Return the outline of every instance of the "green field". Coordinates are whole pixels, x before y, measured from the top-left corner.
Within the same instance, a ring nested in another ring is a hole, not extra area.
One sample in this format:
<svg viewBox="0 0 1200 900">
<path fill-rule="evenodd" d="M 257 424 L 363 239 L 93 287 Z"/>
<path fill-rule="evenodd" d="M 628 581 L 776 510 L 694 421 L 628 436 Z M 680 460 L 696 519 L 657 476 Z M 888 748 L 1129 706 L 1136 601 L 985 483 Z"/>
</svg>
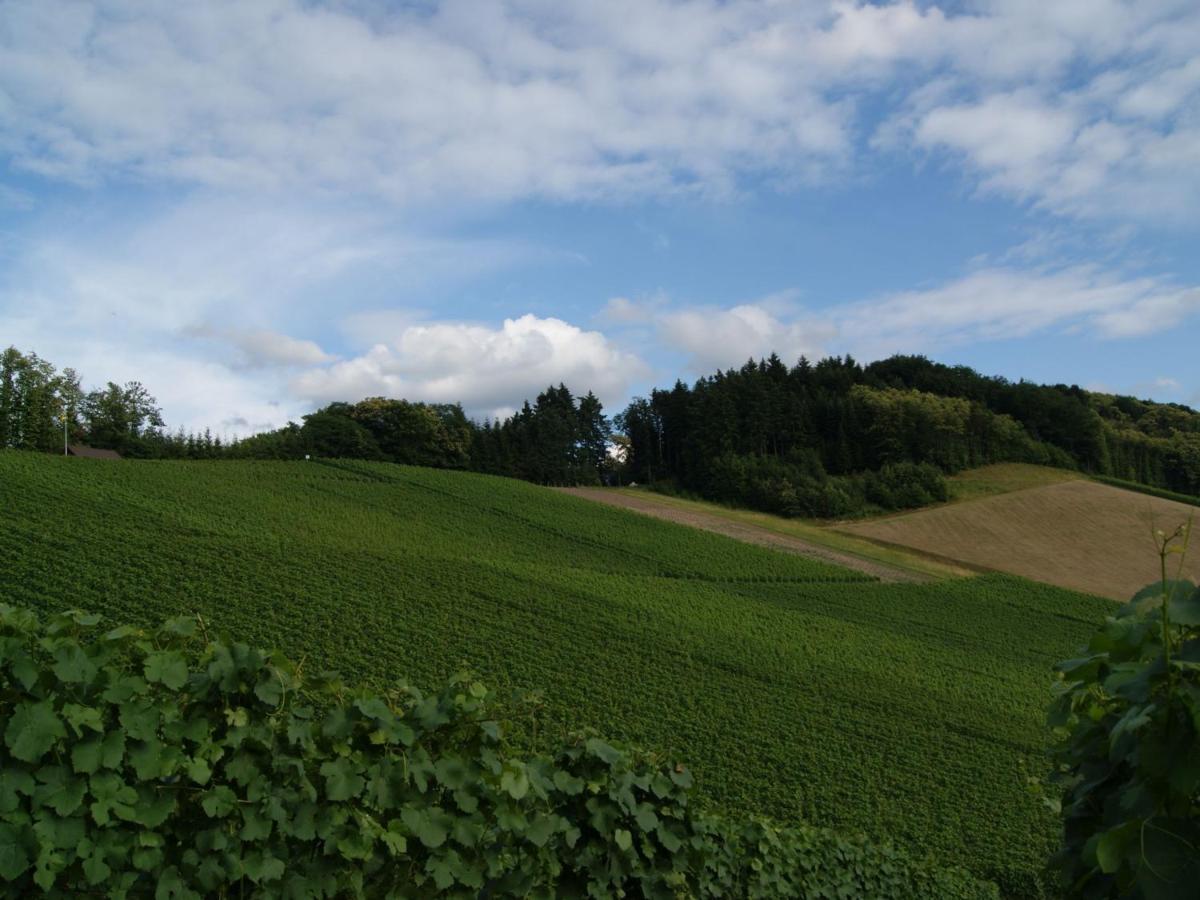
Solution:
<svg viewBox="0 0 1200 900">
<path fill-rule="evenodd" d="M 1055 839 L 1054 822 L 1024 787 L 1027 774 L 1041 770 L 1051 666 L 1082 643 L 1110 605 L 1094 598 L 999 575 L 925 585 L 881 585 L 839 569 L 499 478 L 369 463 L 107 462 L 0 452 L 0 600 L 42 608 L 85 607 L 120 621 L 152 622 L 176 613 L 200 612 L 209 626 L 381 685 L 400 675 L 431 685 L 465 661 L 495 683 L 544 689 L 550 719 L 675 752 L 693 763 L 700 793 L 716 806 L 867 831 L 1015 886 L 1028 883 Z"/>
</svg>

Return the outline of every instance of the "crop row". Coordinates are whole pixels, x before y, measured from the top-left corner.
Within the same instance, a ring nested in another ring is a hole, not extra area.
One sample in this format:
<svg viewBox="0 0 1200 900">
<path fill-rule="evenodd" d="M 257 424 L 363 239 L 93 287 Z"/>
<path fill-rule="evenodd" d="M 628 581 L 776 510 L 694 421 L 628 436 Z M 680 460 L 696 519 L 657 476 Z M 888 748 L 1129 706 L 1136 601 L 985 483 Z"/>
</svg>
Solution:
<svg viewBox="0 0 1200 900">
<path fill-rule="evenodd" d="M 109 465 L 0 453 L 0 598 L 41 608 L 86 607 L 122 621 L 153 622 L 172 614 L 200 612 L 208 626 L 383 686 L 401 676 L 432 685 L 465 661 L 499 685 L 544 689 L 547 704 L 541 737 L 560 727 L 596 726 L 611 735 L 676 752 L 695 766 L 701 795 L 729 809 L 857 828 L 939 854 L 1021 888 L 1053 840 L 1053 823 L 1025 789 L 1025 777 L 1040 771 L 1050 664 L 1072 652 L 1104 610 L 1095 599 L 998 575 L 931 585 L 838 584 L 839 570 L 499 479 L 387 466 L 367 467 L 367 474 L 319 465 L 218 463 Z"/>
</svg>

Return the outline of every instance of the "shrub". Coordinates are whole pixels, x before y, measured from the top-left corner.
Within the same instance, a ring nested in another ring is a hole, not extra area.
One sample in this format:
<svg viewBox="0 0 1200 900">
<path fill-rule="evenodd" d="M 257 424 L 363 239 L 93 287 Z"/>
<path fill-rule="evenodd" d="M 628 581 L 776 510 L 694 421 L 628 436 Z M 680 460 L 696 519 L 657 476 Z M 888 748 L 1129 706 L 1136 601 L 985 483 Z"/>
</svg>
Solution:
<svg viewBox="0 0 1200 900">
<path fill-rule="evenodd" d="M 1165 569 L 1172 538 L 1185 536 L 1187 528 L 1171 536 L 1160 535 L 1164 561 L 1164 581 L 1142 591 L 1107 620 L 1080 657 L 1059 664 L 1060 680 L 1050 719 L 1058 734 L 1053 781 L 1061 790 L 1060 806 L 1063 818 L 1063 844 L 1052 863 L 1062 875 L 1065 895 L 1075 898 L 1194 898 L 1200 881 L 1200 591 L 1188 582 L 1166 580 Z"/>
<path fill-rule="evenodd" d="M 686 768 L 657 756 L 624 749 L 588 734 L 572 736 L 551 756 L 517 754 L 505 743 L 494 698 L 483 685 L 462 674 L 431 695 L 403 685 L 385 695 L 349 688 L 332 675 L 309 676 L 284 657 L 226 640 L 208 640 L 197 620 L 176 619 L 152 633 L 124 626 L 97 634 L 98 617 L 70 611 L 43 622 L 30 612 L 0 605 L 0 886 L 5 896 L 105 894 L 138 897 L 526 896 L 996 898 L 997 890 L 960 870 L 941 869 L 889 847 L 811 827 L 782 828 L 764 820 L 733 822 L 695 812 L 689 804 L 691 777 Z"/>
<path fill-rule="evenodd" d="M 878 472 L 864 472 L 864 492 L 867 500 L 886 509 L 904 509 L 925 506 L 935 502 L 943 502 L 948 499 L 948 490 L 944 475 L 938 468 L 927 463 L 900 462 L 883 466 Z"/>
</svg>

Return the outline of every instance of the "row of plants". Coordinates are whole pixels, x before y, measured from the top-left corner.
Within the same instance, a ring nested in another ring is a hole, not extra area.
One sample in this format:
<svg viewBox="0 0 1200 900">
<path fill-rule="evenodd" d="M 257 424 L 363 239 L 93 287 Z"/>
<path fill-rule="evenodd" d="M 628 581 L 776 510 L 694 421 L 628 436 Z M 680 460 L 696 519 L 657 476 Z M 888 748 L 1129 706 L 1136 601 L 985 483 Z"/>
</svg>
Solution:
<svg viewBox="0 0 1200 900">
<path fill-rule="evenodd" d="M 1193 506 L 1200 506 L 1200 496 L 1182 493 L 1134 481 L 1100 475 L 1091 475 L 1092 479 L 1103 484 L 1134 491 L 1148 495 Z"/>
<path fill-rule="evenodd" d="M 939 867 L 891 847 L 813 827 L 781 827 L 765 819 L 731 820 L 705 814 L 691 803 L 692 775 L 671 759 L 631 750 L 587 734 L 575 735 L 548 754 L 522 753 L 506 742 L 504 718 L 515 710 L 466 673 L 429 695 L 403 683 L 384 693 L 346 686 L 335 674 L 309 672 L 280 654 L 208 634 L 202 619 L 178 618 L 150 631 L 125 625 L 101 630 L 99 616 L 72 611 L 41 619 L 29 610 L 0 605 L 0 884 L 6 897 L 104 895 L 118 897 L 610 897 L 756 897 L 995 898 L 998 890 L 960 869 Z"/>
<path fill-rule="evenodd" d="M 465 662 L 496 687 L 551 685 L 538 725 L 518 718 L 510 732 L 532 751 L 550 752 L 563 728 L 591 724 L 617 740 L 669 749 L 694 765 L 706 803 L 791 823 L 802 818 L 879 837 L 962 864 L 1020 896 L 1035 893 L 1039 868 L 1054 842 L 1054 818 L 1025 792 L 1025 776 L 1042 766 L 1045 672 L 1085 638 L 1102 601 L 1000 575 L 923 585 L 847 582 L 844 570 L 576 500 L 507 479 L 379 464 L 326 465 L 246 462 L 102 464 L 0 452 L 0 591 L 14 602 L 52 612 L 67 598 L 118 621 L 143 625 L 195 610 L 216 627 L 383 689 L 396 671 L 431 685 Z"/>
</svg>

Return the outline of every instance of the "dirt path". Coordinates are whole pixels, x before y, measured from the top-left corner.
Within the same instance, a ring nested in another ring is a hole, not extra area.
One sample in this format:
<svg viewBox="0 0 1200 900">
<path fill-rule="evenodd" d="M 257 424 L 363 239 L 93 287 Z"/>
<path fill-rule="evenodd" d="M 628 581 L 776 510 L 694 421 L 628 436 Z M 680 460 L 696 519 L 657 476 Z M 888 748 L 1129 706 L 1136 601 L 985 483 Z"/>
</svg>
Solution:
<svg viewBox="0 0 1200 900">
<path fill-rule="evenodd" d="M 736 522 L 698 511 L 682 509 L 657 500 L 653 495 L 637 496 L 604 488 L 559 488 L 564 493 L 627 509 L 660 519 L 724 535 L 742 541 L 819 560 L 867 574 L 886 582 L 924 582 L 932 580 L 925 576 L 820 546 L 809 542 L 752 525 Z"/>
</svg>

